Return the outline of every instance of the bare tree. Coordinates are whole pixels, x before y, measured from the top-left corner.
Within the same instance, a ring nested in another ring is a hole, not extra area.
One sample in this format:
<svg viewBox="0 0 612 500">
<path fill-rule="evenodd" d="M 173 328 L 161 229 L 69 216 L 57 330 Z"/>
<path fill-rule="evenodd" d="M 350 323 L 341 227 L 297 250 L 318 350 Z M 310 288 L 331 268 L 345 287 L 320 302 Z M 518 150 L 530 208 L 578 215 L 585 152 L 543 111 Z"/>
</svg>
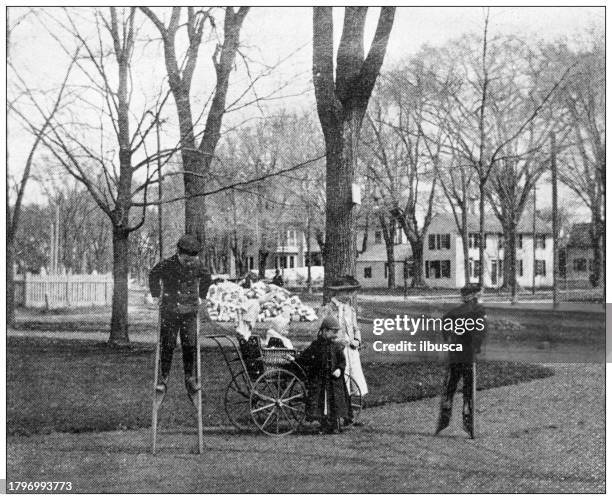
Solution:
<svg viewBox="0 0 612 500">
<path fill-rule="evenodd" d="M 204 128 L 199 143 L 195 132 L 195 127 L 198 121 L 193 115 L 190 92 L 206 21 L 215 29 L 215 21 L 210 10 L 196 10 L 192 7 L 187 7 L 187 18 L 184 24 L 180 23 L 182 7 L 173 7 L 169 23 L 167 27 L 150 8 L 140 7 L 157 28 L 162 38 L 166 70 L 170 87 L 175 100 L 179 124 L 182 163 L 183 163 L 185 195 L 185 232 L 195 235 L 205 249 L 206 207 L 206 198 L 198 195 L 204 192 L 208 173 L 220 138 L 223 117 L 226 110 L 226 103 L 230 74 L 235 64 L 236 55 L 239 49 L 241 27 L 250 7 L 242 7 L 235 11 L 233 7 L 226 7 L 224 12 L 223 41 L 217 46 L 213 56 L 216 85 Z M 187 29 L 188 45 L 183 65 L 179 61 L 176 45 L 177 34 L 182 27 Z"/>
<path fill-rule="evenodd" d="M 575 72 L 559 96 L 560 106 L 566 110 L 568 115 L 567 123 L 569 131 L 567 143 L 571 146 L 565 150 L 561 157 L 560 180 L 567 186 L 581 199 L 591 212 L 591 228 L 590 232 L 593 249 L 593 280 L 595 285 L 600 283 L 605 265 L 605 187 L 606 183 L 605 126 L 605 62 L 603 41 L 598 36 L 593 35 L 590 47 L 579 48 L 574 53 L 564 46 L 556 56 L 555 66 L 565 67 L 575 65 Z"/>
<path fill-rule="evenodd" d="M 9 101 L 8 111 L 17 116 L 31 134 L 33 138 L 20 178 L 13 183 L 7 182 L 6 202 L 7 234 L 6 266 L 7 272 L 7 323 L 12 326 L 15 322 L 15 287 L 14 282 L 15 246 L 16 236 L 19 228 L 21 212 L 26 188 L 32 173 L 32 169 L 39 147 L 43 141 L 43 137 L 50 127 L 51 122 L 62 105 L 68 80 L 74 66 L 78 51 L 71 57 L 68 68 L 55 97 L 51 102 L 50 108 L 41 108 L 36 111 L 43 123 L 36 123 L 36 119 L 26 118 L 30 112 L 20 109 L 17 96 Z M 18 84 L 19 90 L 22 95 L 32 96 L 30 89 L 23 87 L 24 81 L 12 64 L 10 57 L 10 36 L 14 26 L 19 23 L 22 17 L 18 18 L 15 25 L 10 24 L 7 13 L 7 61 Z M 9 178 L 13 178 L 11 171 L 7 147 L 7 171 Z"/>
<path fill-rule="evenodd" d="M 333 21 L 331 7 L 313 7 L 313 79 L 318 113 L 325 140 L 327 159 L 326 191 L 327 195 L 325 251 L 324 258 L 325 284 L 342 274 L 355 274 L 356 252 L 354 239 L 355 229 L 355 217 L 351 195 L 356 169 L 356 156 L 361 126 L 374 85 L 384 58 L 395 15 L 395 7 L 382 7 L 373 41 L 366 57 L 364 53 L 364 31 L 367 7 L 345 7 L 344 26 L 338 49 L 334 80 Z"/>
<path fill-rule="evenodd" d="M 424 132 L 425 121 L 423 115 L 427 106 L 431 104 L 427 77 L 420 62 L 414 62 L 382 77 L 373 110 L 367 117 L 373 139 L 367 143 L 376 161 L 371 164 L 370 174 L 389 202 L 391 212 L 402 229 L 411 246 L 413 258 L 413 275 L 411 287 L 426 287 L 424 277 L 424 240 L 432 219 L 441 147 L 440 132 L 435 132 L 438 136 L 430 139 Z"/>
<path fill-rule="evenodd" d="M 571 68 L 565 68 L 552 79 L 541 79 L 538 55 L 517 38 L 489 38 L 489 20 L 487 11 L 484 24 L 483 36 L 479 39 L 467 36 L 444 48 L 438 55 L 447 63 L 452 90 L 448 92 L 446 103 L 435 115 L 436 124 L 443 128 L 448 139 L 443 150 L 461 165 L 471 165 L 475 170 L 479 199 L 479 283 L 484 284 L 486 230 L 485 226 L 486 202 L 491 193 L 489 183 L 492 176 L 497 175 L 496 193 L 502 192 L 508 209 L 512 204 L 512 209 L 504 211 L 497 207 L 496 215 L 501 216 L 507 230 L 516 234 L 517 221 L 513 222 L 522 213 L 521 202 L 522 187 L 532 185 L 541 173 L 541 164 L 533 161 L 535 151 L 541 148 L 554 120 L 547 125 L 545 119 L 539 120 L 549 107 L 551 99 L 564 83 Z M 516 255 L 510 241 L 505 245 L 509 252 L 508 275 L 513 297 L 516 293 Z M 506 188 L 517 181 L 520 176 L 521 192 L 508 193 Z M 480 46 L 480 51 L 475 51 L 474 46 Z M 516 164 L 523 161 L 522 167 Z"/>
<path fill-rule="evenodd" d="M 82 183 L 98 206 L 107 216 L 112 226 L 113 248 L 113 278 L 114 282 L 109 344 L 129 344 L 128 316 L 129 235 L 141 227 L 145 220 L 145 208 L 135 221 L 130 210 L 137 204 L 146 205 L 149 186 L 158 180 L 150 164 L 161 154 L 166 162 L 174 150 L 159 151 L 152 155 L 146 155 L 146 139 L 158 121 L 166 99 L 161 97 L 152 109 L 144 109 L 138 118 L 134 132 L 131 132 L 131 122 L 136 113 L 131 107 L 131 68 L 135 36 L 134 21 L 137 9 L 131 8 L 120 11 L 112 6 L 105 16 L 100 10 L 95 11 L 96 42 L 90 42 L 79 29 L 81 20 L 76 21 L 68 10 L 64 19 L 54 19 L 59 26 L 72 36 L 85 53 L 84 59 L 77 62 L 81 72 L 90 83 L 91 96 L 82 98 L 68 114 L 53 120 L 43 140 L 55 158 L 67 172 Z M 93 126 L 79 116 L 92 112 L 102 117 L 99 126 Z M 109 59 L 113 64 L 118 77 L 110 78 Z M 106 126 L 110 123 L 112 131 L 107 143 Z"/>
</svg>

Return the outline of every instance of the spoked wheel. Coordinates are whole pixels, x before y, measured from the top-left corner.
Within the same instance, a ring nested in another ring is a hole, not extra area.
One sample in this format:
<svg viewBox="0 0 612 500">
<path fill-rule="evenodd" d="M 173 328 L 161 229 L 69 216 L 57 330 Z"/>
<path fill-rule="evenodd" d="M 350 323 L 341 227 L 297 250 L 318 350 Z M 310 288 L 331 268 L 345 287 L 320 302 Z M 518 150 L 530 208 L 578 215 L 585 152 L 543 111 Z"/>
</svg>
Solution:
<svg viewBox="0 0 612 500">
<path fill-rule="evenodd" d="M 250 410 L 251 405 L 250 400 L 250 386 L 248 376 L 244 371 L 239 371 L 230 381 L 225 392 L 224 405 L 226 413 L 233 426 L 240 430 L 246 431 L 254 428 Z"/>
<path fill-rule="evenodd" d="M 251 414 L 253 421 L 261 431 L 268 435 L 277 436 L 290 434 L 298 429 L 305 417 L 306 389 L 299 377 L 287 370 L 279 368 L 275 368 L 267 371 L 261 375 L 253 385 L 250 398 Z"/>
<path fill-rule="evenodd" d="M 350 403 L 352 410 L 354 421 L 358 418 L 361 412 L 363 405 L 363 399 L 360 388 L 356 382 L 352 377 L 345 373 L 345 382 L 348 390 Z"/>
</svg>

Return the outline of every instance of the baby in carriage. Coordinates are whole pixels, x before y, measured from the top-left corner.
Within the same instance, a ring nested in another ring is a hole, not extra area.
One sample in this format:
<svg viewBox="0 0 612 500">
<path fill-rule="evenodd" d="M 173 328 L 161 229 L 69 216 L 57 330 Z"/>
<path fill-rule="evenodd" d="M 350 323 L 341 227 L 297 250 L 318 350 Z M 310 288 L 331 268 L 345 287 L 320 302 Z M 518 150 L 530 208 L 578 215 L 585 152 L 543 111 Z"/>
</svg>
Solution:
<svg viewBox="0 0 612 500">
<path fill-rule="evenodd" d="M 346 359 L 344 353 L 344 348 L 337 340 L 337 336 L 340 326 L 336 318 L 328 315 L 322 322 L 320 326 L 317 339 L 301 354 L 297 357 L 296 361 L 304 370 L 307 376 L 308 398 L 306 411 L 308 419 L 320 421 L 320 433 L 340 433 L 342 429 L 341 420 L 348 418 L 350 405 L 348 392 L 344 379 L 344 372 L 346 365 Z"/>
</svg>

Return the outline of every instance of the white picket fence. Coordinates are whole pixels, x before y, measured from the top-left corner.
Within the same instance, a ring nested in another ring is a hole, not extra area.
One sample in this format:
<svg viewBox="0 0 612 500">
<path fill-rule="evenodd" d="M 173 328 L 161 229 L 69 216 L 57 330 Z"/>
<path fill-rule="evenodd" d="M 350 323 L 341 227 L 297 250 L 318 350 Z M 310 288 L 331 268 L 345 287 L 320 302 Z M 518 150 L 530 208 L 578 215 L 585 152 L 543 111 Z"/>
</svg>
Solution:
<svg viewBox="0 0 612 500">
<path fill-rule="evenodd" d="M 17 276 L 15 280 L 15 292 L 17 305 L 27 307 L 42 307 L 51 309 L 61 307 L 76 307 L 96 305 L 111 305 L 113 286 L 112 274 L 84 275 L 33 275 L 29 273 L 24 276 Z"/>
</svg>

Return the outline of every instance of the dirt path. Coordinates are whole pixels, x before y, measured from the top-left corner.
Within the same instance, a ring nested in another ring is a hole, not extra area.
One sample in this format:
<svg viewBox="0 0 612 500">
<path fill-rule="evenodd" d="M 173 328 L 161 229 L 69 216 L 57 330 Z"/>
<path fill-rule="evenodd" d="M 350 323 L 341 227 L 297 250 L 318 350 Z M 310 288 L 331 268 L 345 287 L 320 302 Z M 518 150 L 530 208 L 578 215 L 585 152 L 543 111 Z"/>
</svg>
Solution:
<svg viewBox="0 0 612 500">
<path fill-rule="evenodd" d="M 202 457 L 190 453 L 197 441 L 193 430 L 164 432 L 160 438 L 160 452 L 154 457 L 148 453 L 150 432 L 146 430 L 89 434 L 54 434 L 46 436 L 8 437 L 8 481 L 72 481 L 75 492 L 570 492 L 604 492 L 605 466 L 604 366 L 591 364 L 554 365 L 555 377 L 514 386 L 509 386 L 478 393 L 479 438 L 474 441 L 467 440 L 461 430 L 457 411 L 450 429 L 438 438 L 430 435 L 436 419 L 438 400 L 427 400 L 366 410 L 363 416 L 364 426 L 338 436 L 301 435 L 275 439 L 259 435 L 237 435 L 228 431 L 211 429 L 205 434 L 206 452 Z"/>
</svg>

